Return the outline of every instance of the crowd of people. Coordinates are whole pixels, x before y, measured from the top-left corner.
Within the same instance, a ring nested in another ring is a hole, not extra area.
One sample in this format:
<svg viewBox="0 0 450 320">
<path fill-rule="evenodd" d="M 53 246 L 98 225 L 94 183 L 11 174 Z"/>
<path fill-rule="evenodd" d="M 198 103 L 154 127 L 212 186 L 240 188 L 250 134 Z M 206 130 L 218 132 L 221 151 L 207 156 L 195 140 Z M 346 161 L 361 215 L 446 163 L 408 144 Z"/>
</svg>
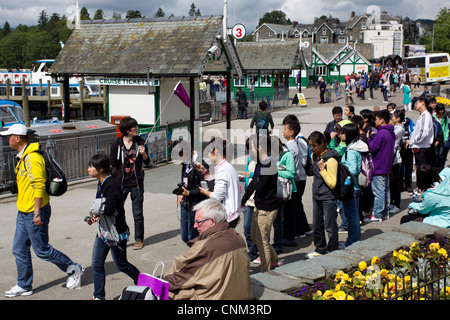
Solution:
<svg viewBox="0 0 450 320">
<path fill-rule="evenodd" d="M 220 138 L 212 138 L 205 149 L 210 163 L 214 164 L 214 175 L 205 160 L 195 151 L 183 155 L 184 147 L 172 144 L 172 154 L 182 159 L 180 184 L 173 192 L 180 209 L 181 239 L 190 247 L 186 253 L 176 258 L 163 279 L 169 282 L 171 299 L 252 299 L 249 272 L 249 261 L 259 265 L 263 273 L 282 265 L 278 257 L 285 247 L 297 246 L 296 239 L 311 235 L 315 250 L 305 256 L 310 259 L 349 246 L 361 239 L 361 225 L 365 223 L 380 223 L 400 211 L 401 191 L 412 192 L 412 176 L 415 171 L 420 194 L 410 206 L 410 213 L 400 222 L 415 220 L 450 228 L 450 212 L 448 203 L 449 168 L 444 168 L 449 148 L 448 118 L 435 100 L 419 97 L 413 107 L 420 115 L 416 123 L 406 116 L 404 107 L 390 103 L 382 110 L 363 110 L 357 115 L 353 106 L 331 108 L 332 119 L 323 130 L 314 131 L 307 137 L 303 136 L 299 119 L 291 113 L 283 119 L 281 128 L 283 139 L 270 133 L 276 127 L 264 100 L 249 124 L 253 132 L 246 140 L 247 159 L 245 171 L 238 173 L 232 164 L 234 148 L 231 142 Z M 131 195 L 135 243 L 132 248 L 138 250 L 144 247 L 143 195 L 144 191 L 142 166 L 150 160 L 143 140 L 138 135 L 138 125 L 135 119 L 127 117 L 119 124 L 122 135 L 112 145 L 110 155 L 94 155 L 89 162 L 88 174 L 98 180 L 96 198 L 98 207 L 85 221 L 98 227 L 92 254 L 92 269 L 94 277 L 94 299 L 105 299 L 105 260 L 110 251 L 117 268 L 137 283 L 140 271 L 128 261 L 126 252 L 130 231 L 125 219 L 124 201 Z M 34 247 L 38 257 L 55 264 L 68 275 L 67 288 L 78 287 L 85 268 L 48 244 L 48 223 L 51 211 L 45 184 L 46 175 L 42 156 L 37 151 L 39 143 L 28 143 L 26 126 L 16 125 L 1 134 L 9 136 L 9 145 L 19 152 L 16 173 L 19 195 L 17 205 L 19 211 L 13 247 L 18 273 L 17 284 L 4 294 L 8 297 L 32 294 L 32 270 L 30 247 Z M 308 176 L 312 179 L 313 220 L 309 222 L 304 210 L 303 197 Z M 339 179 L 342 164 L 349 170 L 349 179 L 343 182 Z M 352 188 L 351 197 L 342 198 L 341 191 L 343 187 Z M 244 237 L 234 230 L 243 218 Z M 347 234 L 346 242 L 339 244 L 338 234 Z"/>
<path fill-rule="evenodd" d="M 353 94 L 361 100 L 366 100 L 366 92 L 369 92 L 368 100 L 374 99 L 374 91 L 380 90 L 383 96 L 383 103 L 389 103 L 389 97 L 399 89 L 403 90 L 404 96 L 403 104 L 407 110 L 412 110 L 412 102 L 410 96 L 411 92 L 419 92 L 421 79 L 417 73 L 411 74 L 410 70 L 405 70 L 400 66 L 395 68 L 388 67 L 367 72 L 349 73 L 344 78 L 345 105 L 355 105 Z M 319 90 L 321 104 L 326 103 L 325 96 L 327 85 L 323 77 L 319 76 L 316 86 Z M 423 94 L 421 97 L 425 97 Z"/>
</svg>

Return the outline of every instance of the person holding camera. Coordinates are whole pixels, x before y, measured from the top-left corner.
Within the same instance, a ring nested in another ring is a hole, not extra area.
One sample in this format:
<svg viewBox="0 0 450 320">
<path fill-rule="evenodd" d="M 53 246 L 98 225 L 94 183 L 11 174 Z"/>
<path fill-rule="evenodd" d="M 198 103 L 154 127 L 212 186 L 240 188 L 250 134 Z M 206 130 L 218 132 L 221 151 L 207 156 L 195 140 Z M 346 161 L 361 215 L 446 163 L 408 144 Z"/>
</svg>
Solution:
<svg viewBox="0 0 450 320">
<path fill-rule="evenodd" d="M 67 289 L 73 289 L 79 286 L 84 269 L 82 265 L 75 263 L 66 255 L 49 244 L 49 225 L 51 213 L 50 198 L 46 191 L 45 184 L 47 177 L 44 158 L 38 151 L 40 143 L 29 143 L 27 128 L 21 124 L 16 124 L 0 134 L 4 136 L 8 136 L 9 146 L 17 151 L 18 162 L 15 169 L 15 183 L 12 192 L 17 194 L 17 205 L 18 213 L 16 221 L 16 229 L 13 241 L 12 250 L 16 261 L 18 277 L 17 284 L 4 293 L 7 298 L 32 295 L 33 269 L 30 247 L 32 246 L 37 257 L 54 264 L 61 270 L 69 275 L 66 285 Z"/>
<path fill-rule="evenodd" d="M 180 232 L 182 240 L 186 243 L 199 235 L 197 230 L 194 226 L 195 213 L 192 209 L 195 205 L 208 198 L 201 193 L 199 188 L 202 182 L 207 183 L 203 186 L 207 189 L 209 189 L 208 183 L 204 179 L 206 175 L 209 175 L 209 166 L 202 159 L 202 163 L 196 162 L 197 156 L 197 152 L 193 151 L 191 159 L 183 162 L 181 170 L 181 181 L 177 186 L 173 193 L 177 194 L 177 203 L 180 207 Z"/>
<path fill-rule="evenodd" d="M 133 281 L 136 286 L 140 271 L 128 261 L 126 252 L 129 235 L 129 229 L 126 222 L 123 195 L 120 183 L 111 177 L 110 170 L 110 161 L 107 155 L 97 154 L 92 157 L 89 163 L 88 172 L 89 176 L 99 180 L 97 190 L 96 199 L 101 199 L 104 206 L 99 207 L 98 213 L 86 219 L 86 222 L 90 225 L 98 222 L 98 231 L 95 239 L 92 256 L 92 267 L 94 278 L 94 287 L 93 300 L 105 300 L 105 284 L 106 280 L 105 267 L 105 261 L 109 252 L 111 251 L 112 258 L 118 270 L 128 275 Z"/>
<path fill-rule="evenodd" d="M 120 121 L 119 127 L 122 137 L 117 138 L 115 142 L 111 145 L 110 154 L 110 160 L 113 171 L 114 178 L 118 180 L 123 188 L 124 200 L 125 201 L 129 193 L 131 198 L 135 230 L 134 238 L 135 238 L 134 250 L 142 249 L 144 245 L 144 216 L 143 212 L 144 190 L 144 172 L 142 168 L 143 164 L 148 165 L 150 160 L 145 142 L 138 134 L 138 123 L 134 118 L 126 117 Z"/>
</svg>

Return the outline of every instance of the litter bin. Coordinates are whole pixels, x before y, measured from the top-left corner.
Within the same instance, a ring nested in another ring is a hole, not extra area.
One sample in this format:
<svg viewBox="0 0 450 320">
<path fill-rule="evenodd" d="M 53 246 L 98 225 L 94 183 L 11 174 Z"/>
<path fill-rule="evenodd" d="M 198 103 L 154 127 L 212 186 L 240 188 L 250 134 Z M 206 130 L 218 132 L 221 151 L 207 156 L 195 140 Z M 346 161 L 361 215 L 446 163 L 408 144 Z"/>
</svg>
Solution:
<svg viewBox="0 0 450 320">
<path fill-rule="evenodd" d="M 433 83 L 431 86 L 431 88 L 430 93 L 426 94 L 426 98 L 428 99 L 432 98 L 436 98 L 436 97 L 440 96 L 440 83 Z"/>
</svg>

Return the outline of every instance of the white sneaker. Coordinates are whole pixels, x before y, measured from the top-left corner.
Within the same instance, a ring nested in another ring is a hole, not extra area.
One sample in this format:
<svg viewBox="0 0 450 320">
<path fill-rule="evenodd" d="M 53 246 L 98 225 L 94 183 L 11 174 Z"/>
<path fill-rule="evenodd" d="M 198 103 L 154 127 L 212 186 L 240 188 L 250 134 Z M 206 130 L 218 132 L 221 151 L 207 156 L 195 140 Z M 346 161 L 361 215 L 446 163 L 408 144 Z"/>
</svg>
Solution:
<svg viewBox="0 0 450 320">
<path fill-rule="evenodd" d="M 27 290 L 23 289 L 16 284 L 16 285 L 9 290 L 4 293 L 7 298 L 10 298 L 20 296 L 28 296 L 34 293 L 33 292 L 32 290 Z"/>
<path fill-rule="evenodd" d="M 382 222 L 382 219 L 381 218 L 377 218 L 373 215 L 370 216 L 364 219 L 364 222 L 368 223 L 373 222 Z"/>
<path fill-rule="evenodd" d="M 81 277 L 85 270 L 84 266 L 78 264 L 74 265 L 73 265 L 68 268 L 67 272 L 69 275 L 66 286 L 69 290 L 70 289 L 80 288 L 81 281 Z"/>
<path fill-rule="evenodd" d="M 391 214 L 395 214 L 399 212 L 400 210 L 399 208 L 394 205 L 392 205 L 389 209 L 389 213 Z"/>
<path fill-rule="evenodd" d="M 308 259 L 312 259 L 316 257 L 323 255 L 319 253 L 318 253 L 314 251 L 306 255 L 307 260 Z"/>
<path fill-rule="evenodd" d="M 255 259 L 252 261 L 252 262 L 256 264 L 261 264 L 261 258 L 259 257 Z"/>
</svg>

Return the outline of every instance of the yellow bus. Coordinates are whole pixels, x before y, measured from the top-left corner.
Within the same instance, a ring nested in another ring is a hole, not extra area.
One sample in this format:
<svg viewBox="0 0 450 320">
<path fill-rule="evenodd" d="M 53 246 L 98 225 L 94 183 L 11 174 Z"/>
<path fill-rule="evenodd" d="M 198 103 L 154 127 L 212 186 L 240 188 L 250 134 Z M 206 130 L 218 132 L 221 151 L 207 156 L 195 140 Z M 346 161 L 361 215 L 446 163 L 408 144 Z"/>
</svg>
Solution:
<svg viewBox="0 0 450 320">
<path fill-rule="evenodd" d="M 448 53 L 436 53 L 432 54 L 428 54 L 419 56 L 406 57 L 403 61 L 406 65 L 407 69 L 411 71 L 411 75 L 413 75 L 417 72 L 421 79 L 421 84 L 436 82 L 441 82 L 450 81 L 450 61 Z"/>
</svg>

